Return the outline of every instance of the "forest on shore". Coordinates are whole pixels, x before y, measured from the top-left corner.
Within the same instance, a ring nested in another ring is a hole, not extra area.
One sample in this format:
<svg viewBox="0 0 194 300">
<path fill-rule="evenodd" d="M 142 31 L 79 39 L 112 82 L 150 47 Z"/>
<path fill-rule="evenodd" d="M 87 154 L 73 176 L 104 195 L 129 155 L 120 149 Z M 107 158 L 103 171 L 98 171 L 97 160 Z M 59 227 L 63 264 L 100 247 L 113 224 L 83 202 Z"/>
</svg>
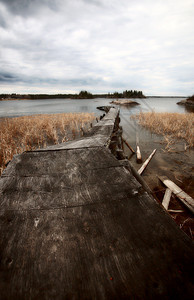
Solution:
<svg viewBox="0 0 194 300">
<path fill-rule="evenodd" d="M 112 93 L 100 94 L 93 94 L 87 91 L 82 91 L 81 90 L 79 94 L 32 94 L 18 94 L 14 93 L 10 94 L 0 94 L 0 100 L 17 99 L 27 99 L 31 100 L 42 99 L 57 99 L 61 98 L 80 99 L 85 99 L 104 98 L 146 98 L 142 91 L 132 90 L 126 90 L 121 93 L 117 92 Z"/>
</svg>

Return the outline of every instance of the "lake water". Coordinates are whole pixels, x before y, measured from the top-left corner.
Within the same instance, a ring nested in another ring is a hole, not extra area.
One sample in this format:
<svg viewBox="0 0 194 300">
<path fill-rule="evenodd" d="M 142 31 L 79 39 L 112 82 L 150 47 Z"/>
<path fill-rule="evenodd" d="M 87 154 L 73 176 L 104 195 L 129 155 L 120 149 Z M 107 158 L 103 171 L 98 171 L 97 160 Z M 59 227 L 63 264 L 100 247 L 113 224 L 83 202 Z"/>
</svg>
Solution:
<svg viewBox="0 0 194 300">
<path fill-rule="evenodd" d="M 110 105 L 110 99 L 98 98 L 100 99 L 80 99 L 76 100 L 66 99 L 54 99 L 32 100 L 16 100 L 0 101 L 0 117 L 15 117 L 27 115 L 40 114 L 65 113 L 74 112 L 93 112 L 97 115 L 100 115 L 102 113 L 96 108 L 97 106 Z M 145 99 L 134 99 L 142 105 L 131 107 L 121 107 L 121 114 L 128 115 L 136 113 L 140 111 L 149 111 L 153 110 L 161 112 L 176 112 L 185 113 L 185 107 L 175 104 L 179 101 L 183 99 L 177 98 L 149 98 Z"/>
</svg>

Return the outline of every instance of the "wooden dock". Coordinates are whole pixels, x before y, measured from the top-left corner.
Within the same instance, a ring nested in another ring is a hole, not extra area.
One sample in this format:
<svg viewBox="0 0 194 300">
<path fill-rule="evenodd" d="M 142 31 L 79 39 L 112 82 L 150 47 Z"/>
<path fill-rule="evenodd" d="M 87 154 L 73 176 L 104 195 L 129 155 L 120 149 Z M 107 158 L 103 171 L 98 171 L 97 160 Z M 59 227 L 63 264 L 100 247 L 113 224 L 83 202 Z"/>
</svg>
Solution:
<svg viewBox="0 0 194 300">
<path fill-rule="evenodd" d="M 111 108 L 104 118 L 94 126 L 87 136 L 74 141 L 15 156 L 4 172 L 0 180 L 0 300 L 33 299 L 145 299 L 193 299 L 194 295 L 193 269 L 194 255 L 194 249 L 191 239 L 182 232 L 164 209 L 145 190 L 132 174 L 125 161 L 117 160 L 111 153 L 108 146 L 112 135 L 118 128 L 118 110 Z"/>
</svg>

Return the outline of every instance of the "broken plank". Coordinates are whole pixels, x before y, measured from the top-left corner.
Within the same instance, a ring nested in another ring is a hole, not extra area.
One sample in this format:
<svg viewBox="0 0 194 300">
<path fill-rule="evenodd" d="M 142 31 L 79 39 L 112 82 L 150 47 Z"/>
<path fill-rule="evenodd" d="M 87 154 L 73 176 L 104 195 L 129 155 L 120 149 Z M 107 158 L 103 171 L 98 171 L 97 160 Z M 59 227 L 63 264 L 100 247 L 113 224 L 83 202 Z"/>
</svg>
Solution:
<svg viewBox="0 0 194 300">
<path fill-rule="evenodd" d="M 149 163 L 156 151 L 156 149 L 154 149 L 154 150 L 150 155 L 146 161 L 145 161 L 141 167 L 137 172 L 141 175 Z"/>
<path fill-rule="evenodd" d="M 159 178 L 164 184 L 165 185 L 170 189 L 192 213 L 194 213 L 194 199 L 186 193 L 178 186 L 172 181 L 167 178 L 169 177 L 164 176 L 160 176 Z"/>
<path fill-rule="evenodd" d="M 168 209 L 168 207 L 169 205 L 172 192 L 168 187 L 165 192 L 164 197 L 162 203 L 162 204 L 167 211 Z"/>
</svg>

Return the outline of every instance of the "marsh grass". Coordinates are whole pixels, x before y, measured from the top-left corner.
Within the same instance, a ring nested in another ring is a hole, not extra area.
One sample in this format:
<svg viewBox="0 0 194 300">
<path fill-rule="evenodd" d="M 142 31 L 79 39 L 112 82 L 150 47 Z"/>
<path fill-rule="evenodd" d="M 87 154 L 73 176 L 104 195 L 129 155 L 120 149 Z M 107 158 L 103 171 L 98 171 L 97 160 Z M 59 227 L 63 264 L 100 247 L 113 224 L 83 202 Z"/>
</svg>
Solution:
<svg viewBox="0 0 194 300">
<path fill-rule="evenodd" d="M 186 148 L 190 147 L 190 148 L 194 146 L 194 114 L 192 113 L 183 114 L 177 113 L 163 113 L 149 112 L 141 113 L 132 117 L 138 120 L 139 124 L 157 134 L 160 134 L 164 136 L 164 141 L 167 145 L 165 149 L 170 149 L 171 145 L 173 145 L 177 139 L 177 138 L 181 138 L 185 140 L 188 144 Z"/>
<path fill-rule="evenodd" d="M 64 114 L 40 115 L 19 117 L 17 118 L 6 118 L 0 120 L 0 136 L 1 140 L 0 147 L 0 175 L 7 164 L 7 162 L 11 160 L 15 154 L 18 154 L 27 151 L 34 150 L 38 148 L 44 148 L 50 145 L 56 144 L 70 140 L 83 135 L 83 127 L 85 130 L 89 128 L 90 124 L 95 118 L 94 114 L 84 113 L 78 113 L 76 114 L 72 113 Z"/>
</svg>

